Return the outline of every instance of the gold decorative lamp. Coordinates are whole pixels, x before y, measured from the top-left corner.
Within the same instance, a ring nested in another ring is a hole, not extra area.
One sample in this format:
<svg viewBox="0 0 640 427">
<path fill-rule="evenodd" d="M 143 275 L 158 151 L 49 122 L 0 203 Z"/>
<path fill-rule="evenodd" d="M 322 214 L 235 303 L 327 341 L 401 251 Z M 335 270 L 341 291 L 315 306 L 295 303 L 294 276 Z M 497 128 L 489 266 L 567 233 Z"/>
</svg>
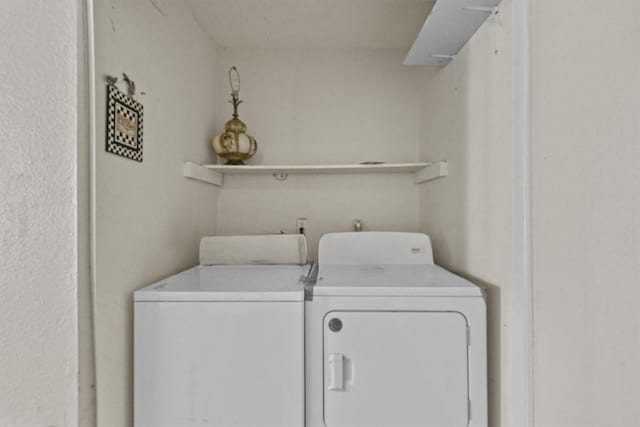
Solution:
<svg viewBox="0 0 640 427">
<path fill-rule="evenodd" d="M 231 95 L 232 99 L 228 102 L 233 105 L 233 118 L 225 123 L 225 131 L 214 138 L 213 143 L 213 148 L 217 155 L 222 158 L 227 160 L 227 165 L 244 165 L 244 161 L 249 159 L 257 152 L 257 142 L 254 137 L 246 134 L 247 127 L 238 117 L 238 107 L 243 101 L 239 100 L 240 80 L 238 69 L 234 66 L 229 69 L 229 80 L 232 91 Z"/>
</svg>

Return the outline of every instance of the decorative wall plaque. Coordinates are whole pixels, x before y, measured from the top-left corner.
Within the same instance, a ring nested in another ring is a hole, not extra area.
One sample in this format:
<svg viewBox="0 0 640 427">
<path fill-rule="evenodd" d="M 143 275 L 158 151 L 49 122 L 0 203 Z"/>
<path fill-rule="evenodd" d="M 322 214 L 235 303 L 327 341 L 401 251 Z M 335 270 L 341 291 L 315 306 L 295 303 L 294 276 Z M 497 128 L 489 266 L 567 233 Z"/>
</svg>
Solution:
<svg viewBox="0 0 640 427">
<path fill-rule="evenodd" d="M 107 84 L 107 122 L 106 151 L 140 162 L 143 162 L 143 105 L 122 92 L 114 84 Z"/>
</svg>

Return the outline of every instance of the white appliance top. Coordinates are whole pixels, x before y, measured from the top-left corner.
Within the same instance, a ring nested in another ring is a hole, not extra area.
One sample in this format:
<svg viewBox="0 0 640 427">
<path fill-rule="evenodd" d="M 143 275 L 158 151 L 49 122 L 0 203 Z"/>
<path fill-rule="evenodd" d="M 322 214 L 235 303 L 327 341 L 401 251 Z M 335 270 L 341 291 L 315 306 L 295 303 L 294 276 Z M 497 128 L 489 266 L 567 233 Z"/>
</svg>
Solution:
<svg viewBox="0 0 640 427">
<path fill-rule="evenodd" d="M 349 233 L 331 233 L 321 236 L 319 247 L 319 265 L 316 283 L 312 291 L 314 296 L 483 296 L 482 290 L 472 283 L 438 266 L 434 265 L 430 238 L 422 233 L 394 232 L 353 232 Z"/>
<path fill-rule="evenodd" d="M 364 265 L 320 265 L 317 280 L 313 290 L 314 296 L 429 296 L 452 297 L 483 297 L 482 290 L 472 283 L 436 265 L 403 265 L 368 264 Z"/>
<path fill-rule="evenodd" d="M 198 266 L 185 271 L 160 281 L 134 292 L 134 301 L 138 302 L 167 301 L 304 301 L 304 281 L 309 270 L 309 265 L 225 265 L 221 266 Z"/>
</svg>

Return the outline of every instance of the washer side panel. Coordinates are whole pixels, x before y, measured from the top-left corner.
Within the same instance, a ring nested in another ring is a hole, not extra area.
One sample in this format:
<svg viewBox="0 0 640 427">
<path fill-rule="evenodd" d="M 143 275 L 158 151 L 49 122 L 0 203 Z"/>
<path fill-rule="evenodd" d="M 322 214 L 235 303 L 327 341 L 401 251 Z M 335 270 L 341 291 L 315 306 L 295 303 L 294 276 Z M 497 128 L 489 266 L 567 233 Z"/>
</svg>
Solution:
<svg viewBox="0 0 640 427">
<path fill-rule="evenodd" d="M 303 302 L 139 302 L 135 304 L 134 407 L 135 427 L 222 426 L 240 425 L 247 427 L 302 427 L 304 422 Z"/>
</svg>

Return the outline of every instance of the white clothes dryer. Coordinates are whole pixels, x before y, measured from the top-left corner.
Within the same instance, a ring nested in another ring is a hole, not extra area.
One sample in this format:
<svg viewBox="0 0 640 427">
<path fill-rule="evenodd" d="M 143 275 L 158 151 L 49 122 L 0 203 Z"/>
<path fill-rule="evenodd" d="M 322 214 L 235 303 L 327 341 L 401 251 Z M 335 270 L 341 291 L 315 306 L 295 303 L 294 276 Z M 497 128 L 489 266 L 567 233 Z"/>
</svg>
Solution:
<svg viewBox="0 0 640 427">
<path fill-rule="evenodd" d="M 416 233 L 361 232 L 328 234 L 321 237 L 316 282 L 308 291 L 305 304 L 306 412 L 306 427 L 487 427 L 486 306 L 482 290 L 470 282 L 433 264 L 431 244 L 427 235 Z"/>
</svg>

